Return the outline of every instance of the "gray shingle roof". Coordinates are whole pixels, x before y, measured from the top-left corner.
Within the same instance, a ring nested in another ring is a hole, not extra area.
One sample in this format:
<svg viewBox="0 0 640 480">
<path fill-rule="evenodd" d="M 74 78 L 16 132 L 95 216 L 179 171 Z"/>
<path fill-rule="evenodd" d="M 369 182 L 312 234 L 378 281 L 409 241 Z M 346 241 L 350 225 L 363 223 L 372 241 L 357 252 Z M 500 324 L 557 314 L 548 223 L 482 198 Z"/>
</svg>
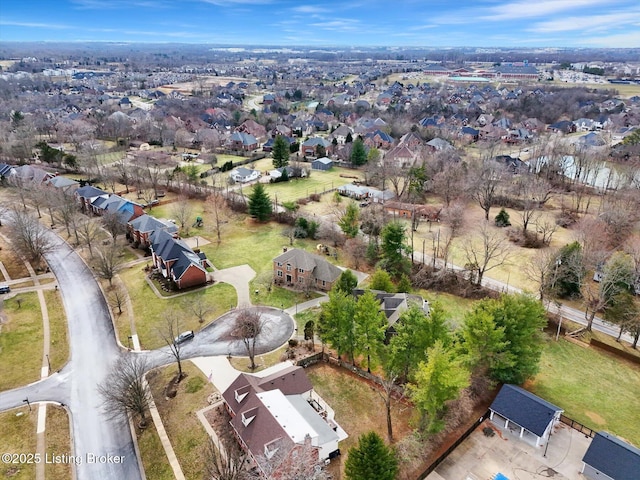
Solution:
<svg viewBox="0 0 640 480">
<path fill-rule="evenodd" d="M 306 271 L 312 270 L 314 278 L 319 280 L 323 280 L 327 282 L 333 282 L 341 275 L 342 271 L 337 267 L 318 255 L 312 254 L 300 249 L 289 249 L 288 251 L 275 258 L 274 261 L 284 264 L 290 263 L 293 268 L 301 268 Z"/>
<path fill-rule="evenodd" d="M 637 448 L 606 432 L 602 431 L 596 434 L 582 460 L 585 463 L 616 480 L 635 480 L 639 478 L 640 474 L 640 449 Z"/>
<path fill-rule="evenodd" d="M 557 412 L 562 412 L 562 409 L 523 389 L 515 385 L 505 384 L 501 389 L 497 396 L 491 405 L 490 409 L 538 436 L 542 436 L 551 421 Z"/>
</svg>

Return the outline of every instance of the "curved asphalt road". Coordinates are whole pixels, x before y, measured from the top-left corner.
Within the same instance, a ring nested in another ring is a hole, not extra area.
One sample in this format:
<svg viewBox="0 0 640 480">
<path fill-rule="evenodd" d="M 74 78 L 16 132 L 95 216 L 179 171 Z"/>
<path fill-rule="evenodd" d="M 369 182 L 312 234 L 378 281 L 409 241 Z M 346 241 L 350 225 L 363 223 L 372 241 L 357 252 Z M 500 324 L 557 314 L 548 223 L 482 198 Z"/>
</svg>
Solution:
<svg viewBox="0 0 640 480">
<path fill-rule="evenodd" d="M 142 478 L 128 422 L 105 417 L 101 409 L 102 400 L 96 388 L 108 374 L 110 366 L 119 355 L 140 353 L 126 353 L 117 346 L 113 325 L 105 299 L 90 270 L 76 252 L 52 232 L 58 247 L 45 257 L 58 282 L 67 316 L 71 357 L 69 363 L 57 373 L 47 378 L 24 387 L 0 393 L 0 411 L 24 405 L 24 399 L 28 398 L 30 402 L 55 401 L 65 404 L 71 413 L 73 452 L 56 452 L 75 455 L 79 460 L 76 468 L 77 480 L 134 480 Z M 184 346 L 183 359 L 204 355 L 245 355 L 246 351 L 241 341 L 231 338 L 232 316 L 227 314 L 198 333 L 194 339 Z M 277 309 L 264 309 L 267 320 L 257 351 L 264 352 L 277 348 L 288 340 L 293 332 L 293 321 L 289 315 Z M 154 367 L 175 361 L 166 347 L 155 351 L 143 352 Z M 121 464 L 110 460 L 89 462 L 92 456 L 108 455 L 122 459 Z"/>
</svg>

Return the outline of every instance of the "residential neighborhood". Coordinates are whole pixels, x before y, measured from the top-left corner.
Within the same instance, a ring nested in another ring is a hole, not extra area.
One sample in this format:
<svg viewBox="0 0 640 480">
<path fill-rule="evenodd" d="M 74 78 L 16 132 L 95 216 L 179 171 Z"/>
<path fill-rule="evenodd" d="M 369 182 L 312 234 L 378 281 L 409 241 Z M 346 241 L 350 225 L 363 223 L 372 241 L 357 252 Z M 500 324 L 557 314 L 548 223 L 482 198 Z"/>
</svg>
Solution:
<svg viewBox="0 0 640 480">
<path fill-rule="evenodd" d="M 635 479 L 640 471 L 640 398 L 640 189 L 640 61 L 626 49 L 445 49 L 218 47 L 190 44 L 43 46 L 0 41 L 0 441 L 2 478 L 250 479 L 517 479 L 547 476 L 562 479 Z M 55 454 L 58 461 L 27 463 L 25 454 L 44 459 Z"/>
</svg>

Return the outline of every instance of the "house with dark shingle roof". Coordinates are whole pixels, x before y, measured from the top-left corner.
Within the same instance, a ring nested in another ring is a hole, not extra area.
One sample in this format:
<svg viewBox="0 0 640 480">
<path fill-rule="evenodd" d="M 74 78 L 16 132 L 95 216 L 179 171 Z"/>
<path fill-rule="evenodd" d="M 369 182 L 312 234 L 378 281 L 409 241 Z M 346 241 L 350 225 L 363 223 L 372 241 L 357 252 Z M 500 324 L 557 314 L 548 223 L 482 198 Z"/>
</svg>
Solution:
<svg viewBox="0 0 640 480">
<path fill-rule="evenodd" d="M 274 259 L 274 279 L 275 283 L 296 287 L 305 288 L 310 286 L 316 288 L 327 291 L 331 289 L 334 283 L 342 273 L 342 270 L 318 255 L 312 254 L 300 249 L 289 249 Z"/>
<path fill-rule="evenodd" d="M 105 199 L 109 197 L 109 193 L 97 188 L 90 185 L 86 185 L 79 188 L 74 192 L 74 195 L 81 206 L 81 210 L 86 213 L 87 211 L 91 209 L 91 205 L 96 199 L 100 197 Z"/>
<path fill-rule="evenodd" d="M 203 253 L 196 254 L 188 245 L 165 230 L 157 230 L 150 236 L 152 259 L 154 265 L 166 279 L 172 280 L 179 289 L 201 285 L 207 282 L 208 276 L 205 267 L 207 263 L 206 255 Z"/>
<path fill-rule="evenodd" d="M 607 432 L 601 431 L 596 434 L 582 460 L 583 462 L 582 474 L 589 479 L 596 480 L 637 480 L 640 476 L 640 449 L 635 447 L 613 435 Z"/>
<path fill-rule="evenodd" d="M 505 383 L 489 408 L 491 421 L 505 428 L 518 434 L 521 439 L 534 439 L 536 446 L 548 439 L 554 425 L 559 421 L 562 409 L 523 389 L 515 385 Z"/>
<path fill-rule="evenodd" d="M 101 216 L 107 213 L 115 215 L 123 226 L 126 226 L 129 221 L 138 217 L 144 214 L 143 206 L 114 194 L 113 194 L 105 198 L 102 196 L 98 197 L 91 203 L 90 207 L 94 214 Z"/>
<path fill-rule="evenodd" d="M 179 229 L 177 225 L 169 221 L 161 220 L 147 214 L 145 214 L 128 222 L 127 227 L 127 238 L 137 246 L 144 248 L 150 247 L 151 243 L 150 238 L 155 231 L 164 230 L 175 237 Z"/>
<path fill-rule="evenodd" d="M 45 184 L 68 193 L 75 191 L 79 186 L 79 182 L 69 178 L 61 176 L 55 176 L 45 181 Z"/>
<path fill-rule="evenodd" d="M 313 391 L 313 387 L 302 367 L 292 366 L 263 378 L 252 375 L 241 373 L 223 393 L 224 405 L 232 418 L 230 423 L 242 448 L 246 451 L 254 467 L 258 468 L 268 478 L 278 478 L 280 468 L 285 468 L 305 445 L 310 445 L 315 460 L 326 460 L 339 454 L 338 443 L 348 436 L 333 419 L 334 415 L 329 406 Z M 277 457 L 277 462 L 269 462 Z"/>
</svg>

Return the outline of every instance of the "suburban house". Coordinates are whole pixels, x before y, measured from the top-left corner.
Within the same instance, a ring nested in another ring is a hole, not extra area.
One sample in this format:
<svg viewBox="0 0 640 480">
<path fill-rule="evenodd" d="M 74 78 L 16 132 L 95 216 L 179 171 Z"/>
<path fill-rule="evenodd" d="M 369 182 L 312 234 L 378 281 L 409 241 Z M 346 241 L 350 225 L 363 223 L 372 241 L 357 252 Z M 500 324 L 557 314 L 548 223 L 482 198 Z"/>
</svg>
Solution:
<svg viewBox="0 0 640 480">
<path fill-rule="evenodd" d="M 559 422 L 562 409 L 523 389 L 515 385 L 505 383 L 489 408 L 490 412 L 490 420 L 498 425 L 518 434 L 519 438 L 531 441 L 535 440 L 536 446 L 548 439 L 554 425 Z"/>
<path fill-rule="evenodd" d="M 235 150 L 252 151 L 258 148 L 258 140 L 252 135 L 247 133 L 241 132 L 234 132 L 230 138 L 231 148 Z"/>
<path fill-rule="evenodd" d="M 161 220 L 147 214 L 145 214 L 128 222 L 127 229 L 127 238 L 137 246 L 144 248 L 150 247 L 151 243 L 150 238 L 154 232 L 163 230 L 176 237 L 179 229 L 176 224 L 165 220 Z"/>
<path fill-rule="evenodd" d="M 441 205 L 434 205 L 414 204 L 395 201 L 387 201 L 384 205 L 384 210 L 395 218 L 414 218 L 414 216 L 422 220 L 433 221 L 440 221 L 440 216 L 443 206 Z"/>
<path fill-rule="evenodd" d="M 45 184 L 53 187 L 66 193 L 71 193 L 77 189 L 81 185 L 77 181 L 61 176 L 55 176 L 45 181 Z"/>
<path fill-rule="evenodd" d="M 12 176 L 16 174 L 16 171 L 14 166 L 2 163 L 1 165 L 0 163 L 0 179 L 7 179 Z"/>
<path fill-rule="evenodd" d="M 384 156 L 384 161 L 386 165 L 393 166 L 399 168 L 411 167 L 416 163 L 419 158 L 419 149 L 417 148 L 413 149 L 407 145 L 399 144 L 388 151 Z"/>
<path fill-rule="evenodd" d="M 306 177 L 307 173 L 305 169 L 301 168 L 294 168 L 290 166 L 285 166 L 287 167 L 282 167 L 269 171 L 269 175 L 271 179 L 276 180 L 282 177 L 284 171 L 286 170 L 288 178 L 302 177 Z"/>
<path fill-rule="evenodd" d="M 245 183 L 253 181 L 258 179 L 261 175 L 259 171 L 250 169 L 243 167 L 239 167 L 234 169 L 230 172 L 230 177 L 233 181 L 241 183 Z"/>
<path fill-rule="evenodd" d="M 80 203 L 81 209 L 85 213 L 91 210 L 91 204 L 98 198 L 103 198 L 105 199 L 109 197 L 109 193 L 103 191 L 90 185 L 86 185 L 77 189 L 74 194 L 78 202 Z"/>
<path fill-rule="evenodd" d="M 583 458 L 583 466 L 581 473 L 587 478 L 593 480 L 636 480 L 640 475 L 640 450 L 615 436 L 607 432 L 601 431 L 596 434 L 592 441 Z"/>
<path fill-rule="evenodd" d="M 318 255 L 312 254 L 300 249 L 289 249 L 274 259 L 274 279 L 275 283 L 291 286 L 308 287 L 312 287 L 327 291 L 331 289 L 334 283 L 343 271 L 337 267 Z"/>
<path fill-rule="evenodd" d="M 320 137 L 312 137 L 307 140 L 301 145 L 301 153 L 305 156 L 315 156 L 317 147 L 320 146 L 326 149 L 332 144 L 325 139 Z"/>
<path fill-rule="evenodd" d="M 101 196 L 98 197 L 91 203 L 90 208 L 93 213 L 100 216 L 107 214 L 107 213 L 116 215 L 122 225 L 126 225 L 129 221 L 138 217 L 144 214 L 143 206 L 117 195 L 110 195 L 109 197 L 105 198 Z"/>
<path fill-rule="evenodd" d="M 305 458 L 304 461 L 318 462 L 327 460 L 339 455 L 339 442 L 348 436 L 334 420 L 334 411 L 313 391 L 313 387 L 302 367 L 292 366 L 283 370 L 262 378 L 242 372 L 222 394 L 225 407 L 232 418 L 230 422 L 240 446 L 248 454 L 252 467 L 258 471 L 263 478 L 279 478 L 296 460 L 305 448 L 310 448 L 312 459 Z"/>
<path fill-rule="evenodd" d="M 375 130 L 377 131 L 367 133 L 364 138 L 364 144 L 369 147 L 388 149 L 394 143 L 394 139 L 390 135 L 385 132 L 381 130 Z"/>
<path fill-rule="evenodd" d="M 322 157 L 312 161 L 311 164 L 311 168 L 314 170 L 321 170 L 326 171 L 333 167 L 333 161 L 330 159 L 326 157 Z"/>
<path fill-rule="evenodd" d="M 210 279 L 205 268 L 207 264 L 206 254 L 202 253 L 197 254 L 181 240 L 176 238 L 170 233 L 163 229 L 155 232 L 150 236 L 151 244 L 151 251 L 153 264 L 165 278 L 174 282 L 178 289 L 181 289 L 204 284 Z"/>
</svg>

